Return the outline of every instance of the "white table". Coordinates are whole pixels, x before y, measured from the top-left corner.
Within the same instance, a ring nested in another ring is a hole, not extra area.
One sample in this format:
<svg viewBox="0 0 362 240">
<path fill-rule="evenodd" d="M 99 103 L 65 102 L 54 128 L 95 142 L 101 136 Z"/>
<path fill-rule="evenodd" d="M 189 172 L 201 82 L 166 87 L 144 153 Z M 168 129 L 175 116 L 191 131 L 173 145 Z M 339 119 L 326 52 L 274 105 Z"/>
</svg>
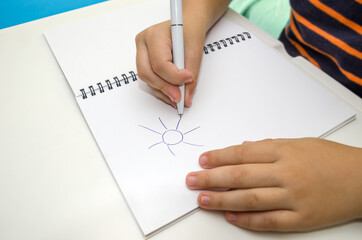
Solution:
<svg viewBox="0 0 362 240">
<path fill-rule="evenodd" d="M 42 34 L 45 29 L 134 4 L 142 1 L 114 0 L 2 30 L 0 32 L 0 177 L 0 239 L 8 240 L 13 239 L 88 239 L 144 239 L 123 198 L 84 120 L 68 85 Z M 227 223 L 221 213 L 209 212 L 201 210 L 177 223 L 153 237 L 153 239 L 282 239 L 362 239 L 362 221 L 357 221 L 326 229 L 307 233 L 280 234 L 260 233 L 240 229 Z M 354 146 L 362 147 L 362 101 L 329 78 L 323 78 L 323 83 L 352 104 L 357 110 L 357 119 L 326 138 Z M 259 30 L 260 35 L 265 34 Z"/>
</svg>

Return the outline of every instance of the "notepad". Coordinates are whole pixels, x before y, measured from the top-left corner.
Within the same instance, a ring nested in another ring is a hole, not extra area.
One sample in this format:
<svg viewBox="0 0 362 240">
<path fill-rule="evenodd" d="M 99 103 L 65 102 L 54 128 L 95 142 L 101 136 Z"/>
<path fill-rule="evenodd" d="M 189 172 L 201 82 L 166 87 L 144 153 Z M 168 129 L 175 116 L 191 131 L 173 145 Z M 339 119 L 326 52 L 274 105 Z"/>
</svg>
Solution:
<svg viewBox="0 0 362 240">
<path fill-rule="evenodd" d="M 169 2 L 165 0 L 157 0 L 52 29 L 46 32 L 45 36 L 71 88 L 82 113 L 135 219 L 144 235 L 150 236 L 160 230 L 197 209 L 197 191 L 190 191 L 185 184 L 185 177 L 188 172 L 199 170 L 198 158 L 201 153 L 209 150 L 240 144 L 245 140 L 258 140 L 266 138 L 275 138 L 320 137 L 337 129 L 352 120 L 356 114 L 349 106 L 314 80 L 310 78 L 271 48 L 262 43 L 253 33 L 230 20 L 227 13 L 207 34 L 197 89 L 194 96 L 192 107 L 186 109 L 181 119 L 176 110 L 154 97 L 144 82 L 139 79 L 135 63 L 136 50 L 134 40 L 136 34 L 148 26 L 169 19 Z"/>
</svg>

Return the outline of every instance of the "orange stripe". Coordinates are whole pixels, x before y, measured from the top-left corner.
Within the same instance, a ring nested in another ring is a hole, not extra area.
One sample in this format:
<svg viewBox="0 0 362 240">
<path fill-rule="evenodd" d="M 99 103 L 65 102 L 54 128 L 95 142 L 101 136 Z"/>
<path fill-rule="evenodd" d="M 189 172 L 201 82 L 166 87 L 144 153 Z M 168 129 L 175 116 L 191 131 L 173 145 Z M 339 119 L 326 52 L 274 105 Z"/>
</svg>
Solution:
<svg viewBox="0 0 362 240">
<path fill-rule="evenodd" d="M 292 9 L 293 14 L 297 21 L 301 23 L 308 28 L 323 37 L 330 42 L 349 54 L 358 58 L 362 61 L 362 52 L 359 51 L 353 48 L 344 42 L 330 34 L 326 32 L 314 25 L 306 19 L 301 16 L 293 10 Z"/>
<path fill-rule="evenodd" d="M 292 17 L 290 19 L 290 25 L 291 29 L 300 42 L 307 46 L 324 55 L 329 58 L 336 64 L 339 69 L 347 78 L 356 83 L 360 85 L 362 85 L 362 78 L 359 77 L 345 70 L 341 67 L 336 59 L 331 55 L 305 42 L 301 35 L 298 31 L 294 23 L 294 21 Z"/>
<path fill-rule="evenodd" d="M 285 28 L 285 36 L 287 37 L 288 41 L 290 41 L 299 52 L 301 55 L 308 59 L 311 63 L 315 65 L 316 67 L 321 68 L 317 62 L 310 56 L 302 46 L 293 40 L 288 36 L 286 32 L 289 27 L 289 23 Z"/>
<path fill-rule="evenodd" d="M 362 34 L 362 26 L 346 18 L 342 15 L 323 3 L 322 3 L 318 0 L 309 0 L 313 5 L 319 9 L 332 17 L 337 20 L 341 23 L 355 31 L 360 34 Z M 362 3 L 362 0 L 360 0 L 360 3 Z"/>
<path fill-rule="evenodd" d="M 356 2 L 362 4 L 362 0 L 355 0 Z"/>
</svg>

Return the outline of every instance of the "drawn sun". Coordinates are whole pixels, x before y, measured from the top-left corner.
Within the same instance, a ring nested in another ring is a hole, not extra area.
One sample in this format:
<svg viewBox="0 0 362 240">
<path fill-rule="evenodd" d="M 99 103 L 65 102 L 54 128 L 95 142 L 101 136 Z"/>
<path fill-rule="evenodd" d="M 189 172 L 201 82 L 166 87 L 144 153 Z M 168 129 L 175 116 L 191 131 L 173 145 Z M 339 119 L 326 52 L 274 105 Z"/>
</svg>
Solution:
<svg viewBox="0 0 362 240">
<path fill-rule="evenodd" d="M 142 125 L 137 125 L 139 126 L 161 136 L 161 137 L 160 141 L 153 144 L 147 149 L 149 149 L 153 148 L 153 147 L 163 143 L 166 145 L 171 154 L 175 155 L 173 151 L 172 151 L 170 147 L 176 145 L 181 144 L 181 143 L 193 146 L 200 147 L 204 145 L 202 145 L 196 144 L 184 141 L 184 136 L 200 128 L 200 126 L 185 132 L 182 132 L 178 129 L 182 118 L 180 117 L 177 124 L 175 129 L 170 128 L 170 129 L 166 127 L 166 126 L 162 121 L 160 117 L 159 118 L 160 122 L 163 127 L 162 131 L 158 131 L 154 130 Z"/>
</svg>

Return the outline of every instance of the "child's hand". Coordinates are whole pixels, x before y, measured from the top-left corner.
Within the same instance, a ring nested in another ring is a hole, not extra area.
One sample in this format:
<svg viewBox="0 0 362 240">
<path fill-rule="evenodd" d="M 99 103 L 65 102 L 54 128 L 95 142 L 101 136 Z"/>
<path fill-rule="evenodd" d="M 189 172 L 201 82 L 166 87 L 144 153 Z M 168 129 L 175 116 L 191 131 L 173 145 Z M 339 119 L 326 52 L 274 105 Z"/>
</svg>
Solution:
<svg viewBox="0 0 362 240">
<path fill-rule="evenodd" d="M 211 189 L 209 191 L 200 193 L 198 199 L 199 206 L 205 209 L 226 211 L 226 218 L 231 223 L 244 228 L 262 231 L 305 231 L 339 223 L 362 217 L 362 149 L 352 147 L 321 139 L 305 138 L 303 139 L 286 139 L 266 140 L 255 142 L 246 142 L 241 145 L 208 152 L 201 155 L 199 161 L 201 166 L 210 170 L 189 173 L 186 179 L 186 183 L 190 189 Z M 232 189 L 229 191 L 210 191 L 215 188 Z"/>
<path fill-rule="evenodd" d="M 180 101 L 181 97 L 181 93 L 178 86 L 185 83 L 185 106 L 190 107 L 192 103 L 192 96 L 197 82 L 197 78 L 200 66 L 202 54 L 202 49 L 205 32 L 200 32 L 192 37 L 193 29 L 188 29 L 185 24 L 184 37 L 185 59 L 185 69 L 178 69 L 172 62 L 172 45 L 170 25 L 170 20 L 147 28 L 136 36 L 137 53 L 136 60 L 139 78 L 147 83 L 154 93 L 156 97 L 171 105 L 176 108 L 176 103 Z"/>
<path fill-rule="evenodd" d="M 185 70 L 178 69 L 172 62 L 172 52 L 171 25 L 170 20 L 147 28 L 136 36 L 136 45 L 137 49 L 136 62 L 139 77 L 148 84 L 157 97 L 176 108 L 176 103 L 180 101 L 181 97 L 181 93 L 178 86 L 185 83 L 185 106 L 190 107 L 192 103 L 192 99 L 197 82 L 201 61 L 203 51 L 203 47 L 206 33 L 216 21 L 220 18 L 227 8 L 230 0 L 184 0 L 182 5 L 183 11 L 183 21 Z"/>
</svg>

